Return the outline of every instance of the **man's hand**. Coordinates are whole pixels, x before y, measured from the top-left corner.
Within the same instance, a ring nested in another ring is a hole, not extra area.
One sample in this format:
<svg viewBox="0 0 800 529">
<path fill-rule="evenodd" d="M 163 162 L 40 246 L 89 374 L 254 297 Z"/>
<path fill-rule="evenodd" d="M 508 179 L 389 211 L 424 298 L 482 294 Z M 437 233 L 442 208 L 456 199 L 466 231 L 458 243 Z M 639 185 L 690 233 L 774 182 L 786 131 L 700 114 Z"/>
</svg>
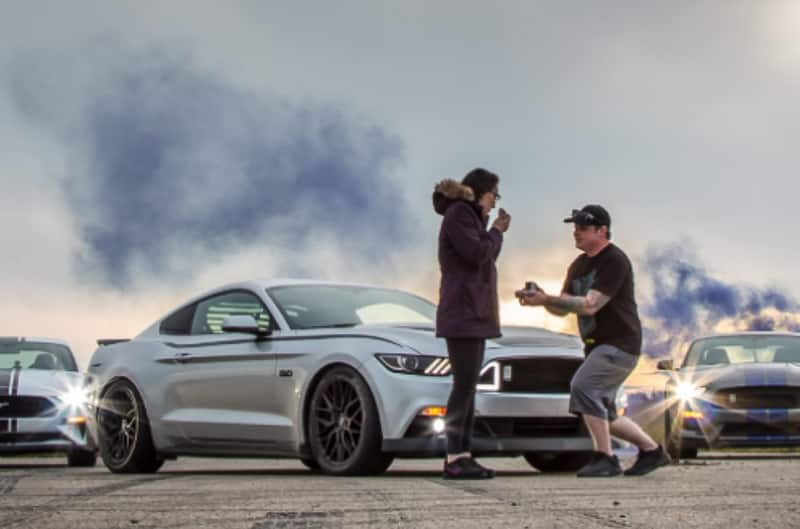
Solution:
<svg viewBox="0 0 800 529">
<path fill-rule="evenodd" d="M 544 305 L 548 295 L 542 290 L 528 291 L 530 290 L 520 290 L 514 293 L 518 298 L 520 305 L 527 306 L 540 306 Z"/>
<path fill-rule="evenodd" d="M 492 227 L 503 233 L 507 231 L 510 225 L 511 217 L 503 208 L 499 208 L 498 216 L 493 223 Z"/>
</svg>

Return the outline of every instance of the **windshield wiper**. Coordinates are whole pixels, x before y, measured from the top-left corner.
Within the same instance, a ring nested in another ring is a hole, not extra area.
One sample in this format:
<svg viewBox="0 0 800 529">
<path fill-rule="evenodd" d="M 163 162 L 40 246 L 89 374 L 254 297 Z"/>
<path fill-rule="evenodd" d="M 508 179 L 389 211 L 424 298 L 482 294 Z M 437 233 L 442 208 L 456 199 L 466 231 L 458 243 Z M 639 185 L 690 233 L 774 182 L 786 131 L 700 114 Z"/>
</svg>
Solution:
<svg viewBox="0 0 800 529">
<path fill-rule="evenodd" d="M 354 327 L 361 324 L 357 322 L 355 323 L 339 323 L 323 324 L 306 326 L 300 327 L 303 329 L 309 329 L 332 328 L 343 328 Z"/>
</svg>

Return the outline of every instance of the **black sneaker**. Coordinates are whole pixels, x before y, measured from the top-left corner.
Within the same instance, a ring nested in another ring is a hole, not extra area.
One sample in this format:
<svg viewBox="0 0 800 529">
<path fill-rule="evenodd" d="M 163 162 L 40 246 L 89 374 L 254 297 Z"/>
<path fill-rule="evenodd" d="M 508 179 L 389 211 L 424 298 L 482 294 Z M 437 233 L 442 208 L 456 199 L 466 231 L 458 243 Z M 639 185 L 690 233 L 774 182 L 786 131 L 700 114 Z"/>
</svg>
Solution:
<svg viewBox="0 0 800 529">
<path fill-rule="evenodd" d="M 490 479 L 494 477 L 494 471 L 486 468 L 482 466 L 469 457 L 462 457 L 449 464 L 445 461 L 443 472 L 443 479 Z"/>
<path fill-rule="evenodd" d="M 601 452 L 595 452 L 591 461 L 577 472 L 577 477 L 610 477 L 617 476 L 623 473 L 622 468 L 616 455 L 609 456 Z"/>
<path fill-rule="evenodd" d="M 470 457 L 469 459 L 469 463 L 472 467 L 485 474 L 487 479 L 495 477 L 495 470 L 485 467 L 477 462 L 474 458 Z"/>
<path fill-rule="evenodd" d="M 647 474 L 660 467 L 667 465 L 672 461 L 661 445 L 658 448 L 650 451 L 640 451 L 634 464 L 623 473 L 627 476 L 639 476 Z"/>
</svg>

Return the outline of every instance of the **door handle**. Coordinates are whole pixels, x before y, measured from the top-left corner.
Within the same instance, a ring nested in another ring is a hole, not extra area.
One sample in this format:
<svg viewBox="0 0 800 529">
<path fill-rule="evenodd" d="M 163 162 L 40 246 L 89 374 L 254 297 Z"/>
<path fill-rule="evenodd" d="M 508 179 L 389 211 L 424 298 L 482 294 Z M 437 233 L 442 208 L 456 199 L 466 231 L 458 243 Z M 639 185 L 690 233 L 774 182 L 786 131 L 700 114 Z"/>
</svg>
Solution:
<svg viewBox="0 0 800 529">
<path fill-rule="evenodd" d="M 172 364 L 177 363 L 184 363 L 191 360 L 193 357 L 191 353 L 181 352 L 170 355 L 166 355 L 158 357 L 155 360 L 160 363 Z"/>
</svg>

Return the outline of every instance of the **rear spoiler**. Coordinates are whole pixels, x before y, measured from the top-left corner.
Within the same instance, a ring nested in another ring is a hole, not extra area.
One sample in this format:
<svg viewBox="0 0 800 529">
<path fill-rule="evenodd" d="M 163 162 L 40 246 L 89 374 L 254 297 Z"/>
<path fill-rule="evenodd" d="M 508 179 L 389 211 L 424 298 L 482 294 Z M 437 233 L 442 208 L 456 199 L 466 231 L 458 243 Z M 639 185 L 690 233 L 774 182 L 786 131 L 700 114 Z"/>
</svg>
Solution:
<svg viewBox="0 0 800 529">
<path fill-rule="evenodd" d="M 98 346 L 107 346 L 119 343 L 127 342 L 131 340 L 129 339 L 98 339 L 97 342 Z"/>
</svg>

